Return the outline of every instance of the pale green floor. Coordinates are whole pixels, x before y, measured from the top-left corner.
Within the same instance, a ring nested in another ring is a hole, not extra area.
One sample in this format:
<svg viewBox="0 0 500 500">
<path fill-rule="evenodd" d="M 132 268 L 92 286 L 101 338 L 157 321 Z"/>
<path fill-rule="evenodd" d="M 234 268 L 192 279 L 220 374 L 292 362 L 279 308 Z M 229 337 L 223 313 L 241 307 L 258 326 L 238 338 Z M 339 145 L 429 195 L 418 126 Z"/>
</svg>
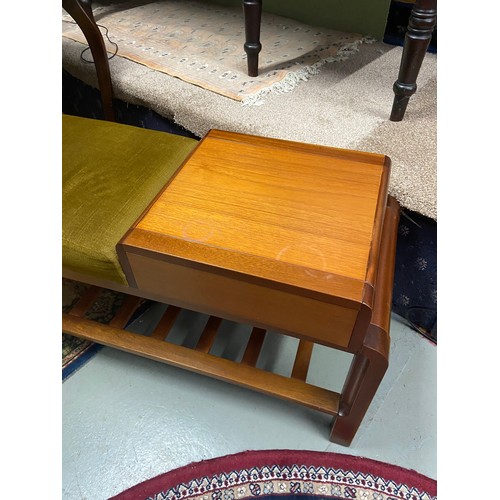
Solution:
<svg viewBox="0 0 500 500">
<path fill-rule="evenodd" d="M 103 500 L 139 482 L 192 462 L 252 449 L 302 449 L 336 452 L 368 457 L 412 469 L 433 478 L 437 477 L 436 440 L 436 346 L 403 324 L 397 317 L 393 317 L 391 327 L 391 356 L 389 369 L 351 447 L 347 448 L 332 444 L 328 439 L 330 416 L 163 364 L 111 349 L 106 347 L 62 384 L 63 417 L 62 426 L 62 499 Z M 328 379 L 327 387 L 340 391 L 350 356 L 324 348 L 315 348 L 309 381 L 319 384 Z M 296 348 L 296 340 L 271 334 L 258 365 L 283 374 L 290 369 L 288 355 Z M 214 349 L 227 358 L 238 356 L 242 348 L 233 343 L 224 344 L 224 332 L 237 329 L 243 339 L 248 333 L 244 326 L 227 323 Z M 168 339 L 178 343 L 186 342 L 185 333 L 196 323 L 204 320 L 200 315 L 183 313 L 179 325 Z M 130 328 L 138 331 L 147 331 L 150 326 L 147 315 Z M 152 317 L 161 312 L 152 310 Z"/>
</svg>

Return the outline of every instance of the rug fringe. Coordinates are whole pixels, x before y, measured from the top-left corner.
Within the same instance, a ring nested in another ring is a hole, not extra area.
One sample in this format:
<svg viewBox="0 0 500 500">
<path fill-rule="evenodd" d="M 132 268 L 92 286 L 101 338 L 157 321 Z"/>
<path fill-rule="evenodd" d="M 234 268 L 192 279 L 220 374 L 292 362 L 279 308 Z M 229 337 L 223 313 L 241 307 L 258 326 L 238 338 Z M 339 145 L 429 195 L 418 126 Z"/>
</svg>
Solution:
<svg viewBox="0 0 500 500">
<path fill-rule="evenodd" d="M 281 82 L 275 83 L 268 87 L 264 88 L 253 94 L 246 96 L 242 101 L 242 106 L 259 106 L 264 104 L 264 98 L 270 94 L 281 94 L 289 92 L 295 89 L 298 84 L 302 81 L 307 81 L 310 75 L 314 75 L 319 74 L 321 67 L 328 63 L 335 62 L 341 62 L 347 59 L 355 53 L 359 52 L 360 45 L 364 43 L 373 43 L 377 40 L 372 37 L 366 36 L 365 37 L 340 47 L 336 55 L 322 59 L 312 65 L 303 68 L 294 72 L 289 72 Z"/>
</svg>

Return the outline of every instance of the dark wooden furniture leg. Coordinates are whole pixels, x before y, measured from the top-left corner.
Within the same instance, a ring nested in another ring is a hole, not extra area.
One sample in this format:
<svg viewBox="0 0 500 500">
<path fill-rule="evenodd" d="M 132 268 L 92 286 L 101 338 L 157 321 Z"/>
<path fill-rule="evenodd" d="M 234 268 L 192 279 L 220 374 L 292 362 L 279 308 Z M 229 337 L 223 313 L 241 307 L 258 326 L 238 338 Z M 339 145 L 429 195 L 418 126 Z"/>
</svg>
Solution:
<svg viewBox="0 0 500 500">
<path fill-rule="evenodd" d="M 346 446 L 350 445 L 383 378 L 388 366 L 390 343 L 389 333 L 392 298 L 392 290 L 394 279 L 394 266 L 396 251 L 396 234 L 398 225 L 400 209 L 398 204 L 393 198 L 389 197 L 384 223 L 384 236 L 381 243 L 379 267 L 375 294 L 375 302 L 371 321 L 362 348 L 355 356 L 353 360 L 341 394 L 338 416 L 333 419 L 330 436 L 330 440 L 338 444 Z"/>
<path fill-rule="evenodd" d="M 262 46 L 260 42 L 260 34 L 262 7 L 262 0 L 243 0 L 243 5 L 245 21 L 245 40 L 244 49 L 247 55 L 248 75 L 254 77 L 258 75 L 258 56 L 261 50 Z"/>
<path fill-rule="evenodd" d="M 416 91 L 417 87 L 416 82 L 420 68 L 428 47 L 436 24 L 437 12 L 437 0 L 416 0 L 409 21 L 408 29 L 405 38 L 398 78 L 393 87 L 395 95 L 390 120 L 393 121 L 400 121 L 403 119 L 409 99 Z"/>
<path fill-rule="evenodd" d="M 75 21 L 82 31 L 89 45 L 95 64 L 105 120 L 115 121 L 115 118 L 112 101 L 113 97 L 112 84 L 107 53 L 102 35 L 97 25 L 92 12 L 91 4 L 91 0 L 62 0 L 62 6 Z"/>
</svg>

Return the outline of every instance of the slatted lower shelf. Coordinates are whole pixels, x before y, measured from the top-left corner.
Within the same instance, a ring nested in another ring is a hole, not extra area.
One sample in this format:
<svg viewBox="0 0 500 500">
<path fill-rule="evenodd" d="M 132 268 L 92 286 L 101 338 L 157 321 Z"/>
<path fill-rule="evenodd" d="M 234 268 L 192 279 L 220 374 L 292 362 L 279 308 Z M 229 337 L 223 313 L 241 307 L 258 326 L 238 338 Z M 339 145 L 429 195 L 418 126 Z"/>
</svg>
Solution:
<svg viewBox="0 0 500 500">
<path fill-rule="evenodd" d="M 170 305 L 150 336 L 130 332 L 123 329 L 142 301 L 139 297 L 127 295 L 122 305 L 108 324 L 104 324 L 85 318 L 85 313 L 103 290 L 96 287 L 90 287 L 68 313 L 63 313 L 62 326 L 64 332 L 81 338 L 202 374 L 309 407 L 334 416 L 338 414 L 340 395 L 336 392 L 309 384 L 306 380 L 313 344 L 307 341 L 300 341 L 293 368 L 291 378 L 255 367 L 267 331 L 254 327 L 240 363 L 210 354 L 210 349 L 214 341 L 222 319 L 210 316 L 195 347 L 191 348 L 171 343 L 166 340 L 169 332 L 174 324 L 181 309 Z"/>
</svg>

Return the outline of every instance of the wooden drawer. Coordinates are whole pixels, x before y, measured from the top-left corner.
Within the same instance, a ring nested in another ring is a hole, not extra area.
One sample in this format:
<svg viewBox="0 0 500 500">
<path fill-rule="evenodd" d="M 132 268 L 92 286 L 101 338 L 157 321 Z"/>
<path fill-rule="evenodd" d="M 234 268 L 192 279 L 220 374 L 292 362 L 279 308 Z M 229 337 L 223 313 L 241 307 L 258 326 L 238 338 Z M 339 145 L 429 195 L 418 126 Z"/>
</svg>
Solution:
<svg viewBox="0 0 500 500">
<path fill-rule="evenodd" d="M 348 347 L 358 312 L 357 304 L 348 307 L 291 292 L 277 287 L 245 281 L 237 278 L 158 258 L 153 255 L 144 255 L 127 251 L 126 256 L 137 287 L 141 290 L 162 298 L 165 302 L 209 314 L 266 328 L 270 328 L 290 335 L 313 340 L 324 345 L 338 347 Z"/>
<path fill-rule="evenodd" d="M 123 238 L 117 248 L 130 285 L 165 302 L 267 329 L 272 329 L 329 346 L 347 349 L 353 352 L 360 348 L 370 320 L 383 221 L 385 212 L 390 161 L 385 156 L 212 130 L 200 143 L 138 221 Z"/>
</svg>

